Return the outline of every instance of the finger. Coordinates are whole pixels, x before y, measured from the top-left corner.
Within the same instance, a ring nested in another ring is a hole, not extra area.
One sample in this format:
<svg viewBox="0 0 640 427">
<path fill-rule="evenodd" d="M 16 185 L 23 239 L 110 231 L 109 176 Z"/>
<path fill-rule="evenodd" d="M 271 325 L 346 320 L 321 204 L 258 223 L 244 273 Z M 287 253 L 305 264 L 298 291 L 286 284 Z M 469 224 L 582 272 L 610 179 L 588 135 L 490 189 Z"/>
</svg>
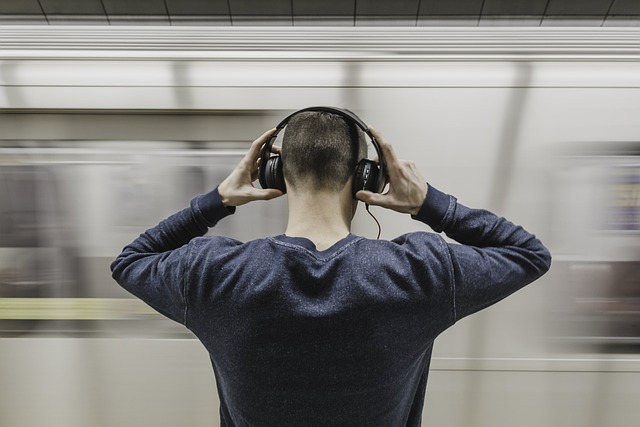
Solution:
<svg viewBox="0 0 640 427">
<path fill-rule="evenodd" d="M 251 172 L 251 182 L 252 182 L 256 181 L 259 177 L 259 166 L 260 162 L 258 160 L 255 165 L 255 167 Z"/>
<path fill-rule="evenodd" d="M 251 192 L 253 200 L 269 200 L 278 197 L 282 196 L 284 194 L 282 191 L 275 189 L 255 189 Z"/>
<path fill-rule="evenodd" d="M 272 145 L 271 150 L 272 153 L 277 154 L 281 154 L 281 147 L 276 145 Z"/>
<path fill-rule="evenodd" d="M 274 133 L 276 129 L 272 128 L 264 133 L 258 138 L 254 140 L 246 155 L 244 159 L 252 164 L 254 162 L 258 159 L 263 146 L 268 140 L 270 136 Z"/>
<path fill-rule="evenodd" d="M 258 138 L 253 142 L 255 143 L 259 146 L 263 145 L 267 140 L 276 130 L 276 128 L 271 128 L 273 129 L 268 130 L 265 132 Z"/>
<path fill-rule="evenodd" d="M 396 163 L 398 159 L 393 148 L 391 144 L 387 143 L 383 136 L 375 129 L 369 126 L 369 130 L 376 140 L 380 146 L 382 153 L 387 164 L 391 164 Z"/>
<path fill-rule="evenodd" d="M 367 204 L 377 206 L 385 206 L 385 195 L 377 193 L 372 192 L 367 190 L 360 190 L 355 194 L 355 198 Z"/>
</svg>

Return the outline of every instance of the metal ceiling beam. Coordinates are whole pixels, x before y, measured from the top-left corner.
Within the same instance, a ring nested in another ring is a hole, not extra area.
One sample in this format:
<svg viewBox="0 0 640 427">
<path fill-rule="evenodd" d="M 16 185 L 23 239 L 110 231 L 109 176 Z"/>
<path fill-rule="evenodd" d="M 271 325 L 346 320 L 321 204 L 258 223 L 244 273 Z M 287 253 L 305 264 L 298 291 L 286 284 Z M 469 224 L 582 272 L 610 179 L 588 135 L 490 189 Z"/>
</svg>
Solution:
<svg viewBox="0 0 640 427">
<path fill-rule="evenodd" d="M 49 59 L 71 59 L 75 58 L 118 59 L 214 60 L 218 59 L 267 60 L 295 58 L 313 60 L 333 59 L 350 60 L 417 60 L 506 60 L 611 60 L 640 61 L 640 29 L 632 28 L 497 28 L 493 27 L 477 28 L 322 28 L 306 27 L 302 28 L 244 27 L 218 29 L 195 27 L 111 27 L 89 26 L 0 26 L 0 59 L 36 58 Z"/>
</svg>

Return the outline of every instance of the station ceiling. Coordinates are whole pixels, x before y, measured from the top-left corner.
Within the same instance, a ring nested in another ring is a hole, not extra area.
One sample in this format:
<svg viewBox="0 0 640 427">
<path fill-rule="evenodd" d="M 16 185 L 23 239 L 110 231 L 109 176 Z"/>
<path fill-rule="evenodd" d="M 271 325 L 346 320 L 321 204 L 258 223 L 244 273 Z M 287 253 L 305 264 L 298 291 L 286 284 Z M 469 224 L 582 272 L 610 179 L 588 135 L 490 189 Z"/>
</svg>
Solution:
<svg viewBox="0 0 640 427">
<path fill-rule="evenodd" d="M 0 0 L 0 25 L 174 25 L 257 26 L 451 26 L 606 26 L 640 27 L 640 0 Z"/>
</svg>

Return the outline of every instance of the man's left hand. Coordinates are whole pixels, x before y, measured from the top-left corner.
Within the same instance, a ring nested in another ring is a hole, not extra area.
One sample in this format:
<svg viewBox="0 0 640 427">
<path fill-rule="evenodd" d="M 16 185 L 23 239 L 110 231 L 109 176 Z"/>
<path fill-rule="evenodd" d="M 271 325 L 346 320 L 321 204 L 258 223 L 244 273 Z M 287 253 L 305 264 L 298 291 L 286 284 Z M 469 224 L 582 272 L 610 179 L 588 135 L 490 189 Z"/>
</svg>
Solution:
<svg viewBox="0 0 640 427">
<path fill-rule="evenodd" d="M 255 200 L 269 200 L 283 195 L 282 191 L 275 189 L 258 189 L 253 186 L 253 182 L 257 180 L 261 161 L 260 156 L 261 150 L 264 144 L 275 130 L 275 128 L 266 132 L 253 142 L 249 150 L 245 156 L 227 178 L 219 185 L 218 190 L 224 205 L 228 207 L 233 206 L 239 206 Z"/>
</svg>

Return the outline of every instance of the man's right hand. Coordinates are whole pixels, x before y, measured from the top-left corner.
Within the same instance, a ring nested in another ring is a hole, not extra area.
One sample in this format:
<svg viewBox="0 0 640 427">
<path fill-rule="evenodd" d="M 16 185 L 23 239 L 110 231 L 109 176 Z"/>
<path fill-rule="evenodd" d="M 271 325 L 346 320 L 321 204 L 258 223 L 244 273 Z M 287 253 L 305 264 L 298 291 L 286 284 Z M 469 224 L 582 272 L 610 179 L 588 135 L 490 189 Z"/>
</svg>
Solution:
<svg viewBox="0 0 640 427">
<path fill-rule="evenodd" d="M 252 143 L 250 148 L 245 156 L 231 173 L 218 187 L 218 191 L 225 206 L 239 206 L 257 200 L 269 200 L 283 195 L 282 191 L 275 189 L 259 189 L 254 187 L 252 183 L 258 179 L 258 174 L 261 161 L 260 156 L 261 150 L 263 146 L 275 130 L 275 128 L 266 132 Z M 272 147 L 274 152 L 279 152 L 279 147 Z"/>
<path fill-rule="evenodd" d="M 391 145 L 387 143 L 379 133 L 374 129 L 369 126 L 369 130 L 376 139 L 379 144 L 386 163 L 386 168 L 387 180 L 389 184 L 388 191 L 383 194 L 375 193 L 365 190 L 358 191 L 355 196 L 359 200 L 367 204 L 387 208 L 402 213 L 408 213 L 412 215 L 417 215 L 426 197 L 428 189 L 428 185 L 412 161 L 398 159 Z"/>
</svg>

